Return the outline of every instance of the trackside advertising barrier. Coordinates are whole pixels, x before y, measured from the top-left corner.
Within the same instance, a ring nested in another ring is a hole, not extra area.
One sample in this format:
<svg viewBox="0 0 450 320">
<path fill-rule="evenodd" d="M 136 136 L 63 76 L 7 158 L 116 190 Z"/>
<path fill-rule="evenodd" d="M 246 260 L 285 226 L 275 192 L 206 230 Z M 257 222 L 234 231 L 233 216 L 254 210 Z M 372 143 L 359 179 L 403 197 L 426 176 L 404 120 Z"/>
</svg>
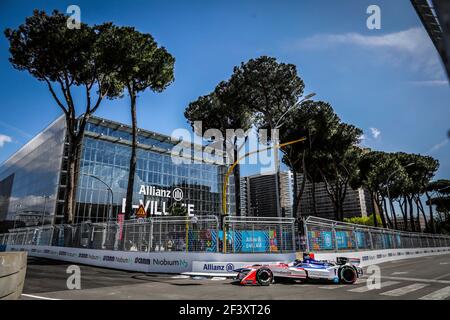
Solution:
<svg viewBox="0 0 450 320">
<path fill-rule="evenodd" d="M 362 266 L 373 264 L 402 259 L 450 253 L 450 236 L 433 234 L 408 232 L 346 223 L 310 216 L 304 222 L 304 230 L 306 242 L 306 251 L 314 252 L 317 259 L 324 260 L 334 260 L 340 256 L 345 256 L 351 258 L 360 258 Z"/>
<path fill-rule="evenodd" d="M 391 249 L 423 248 L 434 247 L 450 247 L 450 236 L 437 234 L 407 232 L 396 230 L 372 227 L 341 222 L 310 216 L 304 222 L 304 231 L 306 239 L 306 250 L 317 252 L 342 252 Z"/>
<path fill-rule="evenodd" d="M 45 246 L 23 245 L 7 245 L 8 251 L 27 251 L 30 256 L 34 256 L 77 263 L 117 269 L 144 272 L 178 273 L 189 272 L 193 271 L 193 262 L 202 260 L 211 261 L 211 264 L 216 263 L 220 263 L 225 266 L 233 265 L 237 261 L 257 262 L 266 261 L 290 261 L 295 259 L 295 253 L 275 254 L 231 254 L 200 252 L 139 252 L 103 250 L 76 248 Z M 210 271 L 213 271 L 213 266 Z"/>
<path fill-rule="evenodd" d="M 255 225 L 248 224 L 247 218 L 241 221 L 233 220 L 232 224 L 227 224 L 226 235 L 229 250 L 224 253 L 224 231 L 219 229 L 218 217 L 212 216 L 178 217 L 162 216 L 157 218 L 124 221 L 120 224 L 115 222 L 107 223 L 84 223 L 72 225 L 53 225 L 15 229 L 6 234 L 0 235 L 0 249 L 12 251 L 27 251 L 29 255 L 98 266 L 145 272 L 179 273 L 192 271 L 193 261 L 209 261 L 229 264 L 238 261 L 256 262 L 289 261 L 295 259 L 295 249 L 292 245 L 294 219 L 280 219 L 276 221 L 264 219 L 253 219 Z"/>
</svg>

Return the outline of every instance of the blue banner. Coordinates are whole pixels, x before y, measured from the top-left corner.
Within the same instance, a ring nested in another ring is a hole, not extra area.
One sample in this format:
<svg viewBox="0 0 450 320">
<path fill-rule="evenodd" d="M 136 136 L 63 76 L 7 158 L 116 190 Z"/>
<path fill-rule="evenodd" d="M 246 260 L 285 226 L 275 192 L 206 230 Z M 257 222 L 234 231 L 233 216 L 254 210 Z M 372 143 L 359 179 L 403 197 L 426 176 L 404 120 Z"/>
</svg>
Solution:
<svg viewBox="0 0 450 320">
<path fill-rule="evenodd" d="M 338 249 L 344 249 L 349 247 L 348 242 L 347 236 L 347 232 L 345 231 L 337 231 L 336 234 L 337 245 Z"/>
<path fill-rule="evenodd" d="M 332 232 L 330 231 L 322 231 L 321 234 L 322 241 L 321 245 L 321 249 L 334 249 L 333 240 Z"/>
<path fill-rule="evenodd" d="M 357 245 L 358 248 L 366 248 L 366 233 L 358 231 L 356 231 L 356 235 Z"/>
</svg>

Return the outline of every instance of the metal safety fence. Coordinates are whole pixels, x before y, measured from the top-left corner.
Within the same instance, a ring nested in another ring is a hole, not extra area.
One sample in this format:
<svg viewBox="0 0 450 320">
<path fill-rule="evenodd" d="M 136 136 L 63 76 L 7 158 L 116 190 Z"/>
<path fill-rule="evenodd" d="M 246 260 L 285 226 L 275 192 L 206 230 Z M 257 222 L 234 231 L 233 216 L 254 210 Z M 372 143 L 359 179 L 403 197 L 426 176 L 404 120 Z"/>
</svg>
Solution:
<svg viewBox="0 0 450 320">
<path fill-rule="evenodd" d="M 244 253 L 262 253 L 295 252 L 294 233 L 294 219 L 286 218 L 266 218 L 224 217 L 221 230 L 218 216 L 198 216 L 188 217 L 162 216 L 136 220 L 127 220 L 120 224 L 116 222 L 102 223 L 93 223 L 87 222 L 69 225 L 68 224 L 31 227 L 10 230 L 8 234 L 0 234 L 0 245 L 33 245 L 84 248 L 91 249 L 154 252 L 168 251 Z"/>
<path fill-rule="evenodd" d="M 263 217 L 248 217 L 228 216 L 224 218 L 223 228 L 225 232 L 221 231 L 220 238 L 222 240 L 221 247 L 223 246 L 223 251 L 229 253 L 243 252 L 252 253 L 273 253 L 292 252 L 296 251 L 295 240 L 295 219 L 291 218 Z"/>
<path fill-rule="evenodd" d="M 450 236 L 434 234 L 409 232 L 353 224 L 335 221 L 317 217 L 310 216 L 304 220 L 303 225 L 307 251 L 350 251 L 411 248 L 426 247 L 450 247 Z"/>
</svg>

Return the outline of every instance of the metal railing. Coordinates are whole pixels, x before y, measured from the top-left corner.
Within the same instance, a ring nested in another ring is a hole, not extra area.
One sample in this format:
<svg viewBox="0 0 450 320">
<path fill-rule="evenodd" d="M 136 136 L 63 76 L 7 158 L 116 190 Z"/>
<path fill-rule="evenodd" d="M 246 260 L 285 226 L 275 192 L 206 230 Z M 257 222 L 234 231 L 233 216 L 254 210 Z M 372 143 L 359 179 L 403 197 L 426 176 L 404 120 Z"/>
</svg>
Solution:
<svg viewBox="0 0 450 320">
<path fill-rule="evenodd" d="M 7 234 L 0 234 L 0 245 L 32 245 L 70 247 L 110 250 L 156 252 L 166 251 L 248 253 L 270 253 L 295 252 L 295 228 L 294 219 L 288 218 L 233 217 L 229 215 L 223 219 L 223 226 L 227 232 L 225 237 L 228 245 L 224 247 L 224 232 L 219 229 L 218 216 L 204 216 L 184 217 L 162 216 L 141 220 L 129 220 L 124 222 L 122 226 L 115 222 L 107 223 L 93 223 L 87 222 L 71 225 L 59 225 L 13 229 Z"/>
<path fill-rule="evenodd" d="M 304 220 L 304 231 L 307 251 L 350 251 L 369 250 L 392 249 L 414 248 L 423 247 L 450 247 L 450 236 L 434 234 L 409 232 L 353 224 L 335 221 L 317 217 L 310 216 Z"/>
<path fill-rule="evenodd" d="M 226 241 L 225 247 L 222 251 L 229 253 L 237 253 L 241 252 L 254 253 L 273 253 L 292 252 L 296 251 L 295 240 L 295 219 L 291 218 L 263 217 L 247 217 L 225 216 L 223 226 L 226 233 L 225 238 L 222 231 L 219 238 Z M 221 249 L 224 245 L 222 241 Z"/>
</svg>

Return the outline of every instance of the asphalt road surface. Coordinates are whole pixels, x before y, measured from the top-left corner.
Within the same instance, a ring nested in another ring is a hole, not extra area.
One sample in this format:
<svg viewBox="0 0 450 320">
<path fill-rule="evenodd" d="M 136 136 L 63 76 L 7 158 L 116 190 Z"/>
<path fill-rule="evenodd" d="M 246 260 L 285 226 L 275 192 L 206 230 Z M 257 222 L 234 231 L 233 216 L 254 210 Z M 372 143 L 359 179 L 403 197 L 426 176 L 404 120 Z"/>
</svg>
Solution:
<svg viewBox="0 0 450 320">
<path fill-rule="evenodd" d="M 66 283 L 69 276 L 66 271 L 70 263 L 44 259 L 29 258 L 25 284 L 22 299 L 93 299 L 97 300 L 108 299 L 189 299 L 193 300 L 210 299 L 302 299 L 310 299 L 314 300 L 327 299 L 343 299 L 388 300 L 392 299 L 411 300 L 450 300 L 450 254 L 420 258 L 408 259 L 380 264 L 381 274 L 381 288 L 369 290 L 367 286 L 367 276 L 362 277 L 353 285 L 341 285 L 325 283 L 288 284 L 282 283 L 276 283 L 268 287 L 243 287 L 233 283 L 229 279 L 219 278 L 209 278 L 195 279 L 178 275 L 137 273 L 80 265 L 81 275 L 81 290 L 68 290 Z"/>
</svg>

